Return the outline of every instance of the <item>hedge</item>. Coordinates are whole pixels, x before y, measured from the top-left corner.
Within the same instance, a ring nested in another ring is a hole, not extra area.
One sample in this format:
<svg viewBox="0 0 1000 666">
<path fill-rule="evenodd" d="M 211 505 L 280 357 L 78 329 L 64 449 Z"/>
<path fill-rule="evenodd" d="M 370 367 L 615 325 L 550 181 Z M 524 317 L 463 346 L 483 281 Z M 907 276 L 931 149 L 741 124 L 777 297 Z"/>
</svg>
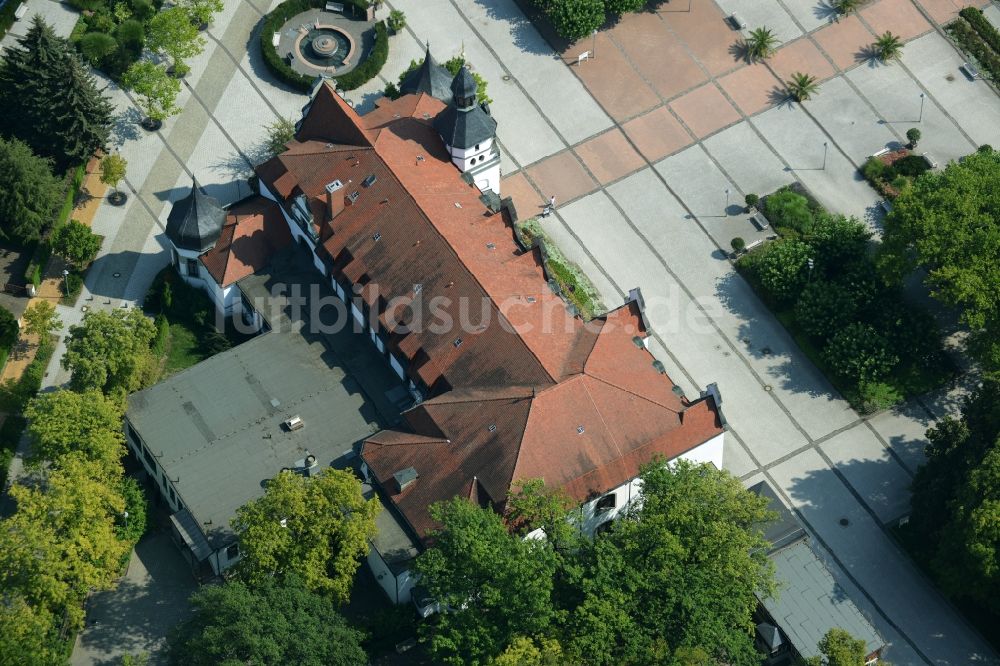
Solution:
<svg viewBox="0 0 1000 666">
<path fill-rule="evenodd" d="M 998 54 L 1000 54 L 1000 33 L 985 17 L 980 9 L 973 7 L 966 7 L 959 12 L 960 16 L 969 22 L 975 30 L 990 47 Z"/>
<path fill-rule="evenodd" d="M 1000 58 L 964 18 L 960 18 L 947 26 L 946 30 L 951 34 L 963 51 L 972 56 L 982 68 L 986 69 L 994 81 L 1000 81 Z"/>
<path fill-rule="evenodd" d="M 325 7 L 325 0 L 286 0 L 265 17 L 260 36 L 260 46 L 265 61 L 278 78 L 293 87 L 308 92 L 311 88 L 315 77 L 299 74 L 280 56 L 272 42 L 272 36 L 289 20 L 296 15 L 310 9 Z M 388 31 L 383 21 L 375 25 L 376 34 L 374 47 L 366 60 L 353 70 L 334 79 L 337 83 L 337 87 L 343 90 L 351 90 L 357 88 L 376 76 L 384 65 L 388 56 Z M 345 0 L 345 3 L 355 6 L 359 11 L 366 11 L 370 3 L 366 0 Z"/>
<path fill-rule="evenodd" d="M 63 204 L 53 225 L 52 230 L 60 227 L 66 223 L 72 213 L 76 199 L 86 175 L 85 165 L 79 165 L 72 172 L 72 178 L 67 172 L 67 190 Z M 33 284 L 36 288 L 40 287 L 42 275 L 51 255 L 51 247 L 47 237 L 36 243 L 24 275 L 25 281 Z"/>
</svg>

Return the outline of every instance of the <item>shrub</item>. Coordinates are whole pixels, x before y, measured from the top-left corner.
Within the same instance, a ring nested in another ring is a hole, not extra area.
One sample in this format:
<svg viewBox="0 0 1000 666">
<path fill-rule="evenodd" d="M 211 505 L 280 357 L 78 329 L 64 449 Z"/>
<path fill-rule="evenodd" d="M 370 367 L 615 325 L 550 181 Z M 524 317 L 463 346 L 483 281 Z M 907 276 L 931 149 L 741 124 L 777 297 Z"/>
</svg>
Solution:
<svg viewBox="0 0 1000 666">
<path fill-rule="evenodd" d="M 155 14 L 157 10 L 153 3 L 149 0 L 131 0 L 131 6 L 134 17 L 140 21 L 147 21 Z"/>
<path fill-rule="evenodd" d="M 830 279 L 837 279 L 843 272 L 844 267 L 866 255 L 867 246 L 872 234 L 866 225 L 854 218 L 848 218 L 842 215 L 832 215 L 824 211 L 816 215 L 809 241 L 814 250 L 814 256 L 820 270 Z"/>
<path fill-rule="evenodd" d="M 898 363 L 900 359 L 889 351 L 887 340 L 868 323 L 855 322 L 839 330 L 832 336 L 823 352 L 824 359 L 835 373 L 846 379 L 857 382 L 879 380 L 889 375 Z"/>
<path fill-rule="evenodd" d="M 894 387 L 883 382 L 873 381 L 861 381 L 858 386 L 859 398 L 861 402 L 861 412 L 869 414 L 891 407 L 901 402 L 903 398 L 902 394 Z"/>
<path fill-rule="evenodd" d="M 152 344 L 152 350 L 155 356 L 160 357 L 165 353 L 167 342 L 169 338 L 170 332 L 169 322 L 166 316 L 162 312 L 156 316 L 154 321 L 157 331 L 156 336 Z"/>
<path fill-rule="evenodd" d="M 637 12 L 646 4 L 646 0 L 604 0 L 604 7 L 607 13 L 614 15 L 620 15 L 631 12 Z"/>
<path fill-rule="evenodd" d="M 895 161 L 892 166 L 894 172 L 899 175 L 910 177 L 918 177 L 930 169 L 923 157 L 916 155 L 908 155 L 896 161 Z"/>
<path fill-rule="evenodd" d="M 946 30 L 955 40 L 963 50 L 974 58 L 990 75 L 994 81 L 1000 81 L 1000 55 L 994 52 L 983 39 L 965 19 L 961 18 L 946 26 Z"/>
<path fill-rule="evenodd" d="M 79 42 L 79 49 L 87 59 L 93 66 L 98 67 L 103 63 L 106 58 L 114 53 L 118 50 L 118 43 L 111 35 L 100 32 L 91 32 L 84 35 Z"/>
<path fill-rule="evenodd" d="M 406 19 L 404 11 L 393 9 L 390 13 L 388 19 L 388 27 L 393 33 L 397 33 L 404 29 L 406 25 Z"/>
<path fill-rule="evenodd" d="M 984 154 L 990 153 L 994 150 L 992 146 L 988 144 L 981 144 L 977 149 L 977 153 Z"/>
<path fill-rule="evenodd" d="M 910 128 L 906 133 L 906 137 L 910 144 L 915 147 L 922 136 L 921 131 L 917 128 Z"/>
<path fill-rule="evenodd" d="M 17 340 L 19 335 L 19 328 L 18 323 L 11 312 L 5 308 L 0 307 L 0 348 L 6 355 L 13 346 Z"/>
<path fill-rule="evenodd" d="M 130 50 L 141 51 L 145 43 L 146 38 L 144 25 L 139 21 L 132 18 L 121 23 L 115 30 L 115 37 L 121 46 Z"/>
<path fill-rule="evenodd" d="M 125 510 L 128 514 L 128 518 L 119 525 L 117 531 L 119 539 L 135 544 L 144 535 L 148 528 L 148 512 L 149 504 L 144 491 L 137 481 L 133 477 L 127 476 L 122 479 L 119 491 L 125 501 Z"/>
<path fill-rule="evenodd" d="M 795 306 L 795 318 L 799 325 L 806 333 L 819 340 L 826 339 L 853 319 L 856 312 L 856 305 L 848 290 L 840 285 L 822 280 L 817 280 L 808 284 L 803 290 Z"/>
<path fill-rule="evenodd" d="M 959 12 L 959 15 L 966 20 L 979 35 L 996 53 L 1000 54 L 1000 33 L 985 17 L 983 13 L 980 9 L 973 7 L 966 7 Z"/>
<path fill-rule="evenodd" d="M 808 200 L 803 196 L 789 189 L 785 188 L 776 192 L 765 199 L 766 212 L 772 223 L 776 226 L 783 226 L 792 228 L 802 233 L 807 233 L 811 230 L 813 221 L 813 213 L 810 209 Z"/>
<path fill-rule="evenodd" d="M 746 245 L 744 239 L 740 237 L 734 237 L 731 241 L 731 246 L 734 251 L 738 253 L 743 251 Z"/>
<path fill-rule="evenodd" d="M 759 196 L 753 193 L 745 195 L 744 200 L 747 207 L 752 208 L 757 206 L 759 202 Z"/>
<path fill-rule="evenodd" d="M 64 277 L 63 286 L 64 293 L 67 298 L 74 298 L 81 292 L 83 284 L 83 278 L 82 274 L 76 271 L 72 271 Z"/>
<path fill-rule="evenodd" d="M 581 39 L 589 35 L 603 25 L 605 18 L 605 9 L 603 0 L 550 0 L 546 12 L 556 31 L 561 37 L 573 41 Z"/>
<path fill-rule="evenodd" d="M 754 270 L 761 285 L 773 301 L 780 306 L 791 304 L 795 300 L 807 278 L 807 265 L 812 249 L 803 241 L 786 239 L 769 244 L 760 254 L 759 260 L 755 263 Z"/>
<path fill-rule="evenodd" d="M 866 161 L 861 170 L 864 177 L 871 182 L 884 180 L 891 168 L 877 157 L 871 157 Z"/>
</svg>

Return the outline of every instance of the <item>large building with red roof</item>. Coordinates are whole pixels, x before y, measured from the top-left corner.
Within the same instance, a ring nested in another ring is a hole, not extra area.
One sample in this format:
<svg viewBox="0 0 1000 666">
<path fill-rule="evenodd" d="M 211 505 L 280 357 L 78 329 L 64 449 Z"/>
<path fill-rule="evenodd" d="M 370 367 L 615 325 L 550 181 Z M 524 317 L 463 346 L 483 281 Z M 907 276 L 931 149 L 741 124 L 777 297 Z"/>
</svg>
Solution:
<svg viewBox="0 0 1000 666">
<path fill-rule="evenodd" d="M 473 79 L 465 69 L 451 82 L 451 100 L 442 100 L 444 85 L 429 56 L 422 67 L 409 77 L 399 100 L 382 100 L 374 110 L 361 116 L 324 80 L 317 84 L 287 150 L 257 168 L 260 196 L 230 210 L 209 250 L 198 240 L 201 277 L 225 288 L 256 271 L 272 249 L 294 242 L 306 250 L 316 271 L 346 304 L 346 311 L 406 388 L 411 404 L 397 424 L 364 438 L 359 447 L 361 473 L 375 486 L 404 530 L 419 543 L 436 527 L 427 510 L 432 503 L 460 496 L 503 513 L 509 491 L 517 480 L 539 478 L 566 491 L 580 503 L 580 525 L 590 533 L 609 521 L 636 496 L 639 467 L 655 459 L 688 458 L 721 466 L 724 423 L 716 386 L 695 398 L 683 396 L 648 350 L 642 295 L 635 289 L 624 304 L 587 322 L 560 295 L 547 274 L 540 246 L 527 246 L 515 231 L 517 215 L 509 199 L 501 199 L 495 125 L 487 107 L 476 104 Z M 368 558 L 391 599 L 409 599 L 410 574 L 375 552 Z M 237 306 L 261 308 L 244 294 Z"/>
</svg>

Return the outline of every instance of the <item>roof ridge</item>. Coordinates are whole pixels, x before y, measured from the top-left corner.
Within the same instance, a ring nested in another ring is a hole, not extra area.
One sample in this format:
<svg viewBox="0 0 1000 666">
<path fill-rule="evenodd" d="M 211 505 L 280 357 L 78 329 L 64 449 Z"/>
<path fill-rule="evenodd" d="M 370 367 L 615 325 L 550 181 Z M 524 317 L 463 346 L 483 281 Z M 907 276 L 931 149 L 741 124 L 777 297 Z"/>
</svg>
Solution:
<svg viewBox="0 0 1000 666">
<path fill-rule="evenodd" d="M 441 231 L 416 198 L 403 183 L 390 163 L 375 148 L 375 154 L 382 162 L 391 176 L 400 186 L 405 196 L 411 200 L 420 214 L 433 230 L 444 244 L 446 249 L 454 258 L 476 285 L 489 300 L 498 318 L 498 323 L 502 319 L 501 327 L 513 332 L 517 340 L 536 362 L 543 374 L 556 384 L 559 380 L 547 369 L 539 357 L 525 341 L 521 334 L 517 332 L 517 327 L 513 325 L 500 309 L 499 304 L 482 282 L 477 274 L 466 264 L 450 241 Z M 462 179 L 456 179 L 460 184 Z"/>
<path fill-rule="evenodd" d="M 421 403 L 421 405 L 428 406 L 458 404 L 468 402 L 489 402 L 505 400 L 518 400 L 536 396 L 552 387 L 546 387 L 540 390 L 532 386 L 515 386 L 506 388 L 476 387 L 471 387 L 459 389 L 452 389 Z M 471 391 L 484 391 L 484 396 L 478 396 L 467 395 Z M 521 388 L 525 389 L 523 396 L 515 391 Z M 532 392 L 529 397 L 526 392 L 530 388 Z M 454 399 L 445 399 L 454 395 Z M 502 391 L 510 391 L 504 395 Z"/>
<path fill-rule="evenodd" d="M 623 458 L 624 454 L 614 433 L 607 422 L 602 411 L 598 405 L 589 389 L 586 382 L 583 382 L 583 386 L 586 393 L 592 404 L 595 411 L 598 415 L 611 441 L 614 445 L 619 459 Z"/>
<path fill-rule="evenodd" d="M 585 368 L 582 374 L 588 377 L 621 391 L 639 398 L 647 402 L 658 406 L 679 415 L 683 413 L 685 409 L 678 410 L 672 406 L 666 405 L 658 401 L 644 395 L 635 392 L 606 379 L 593 374 L 588 373 Z"/>
</svg>

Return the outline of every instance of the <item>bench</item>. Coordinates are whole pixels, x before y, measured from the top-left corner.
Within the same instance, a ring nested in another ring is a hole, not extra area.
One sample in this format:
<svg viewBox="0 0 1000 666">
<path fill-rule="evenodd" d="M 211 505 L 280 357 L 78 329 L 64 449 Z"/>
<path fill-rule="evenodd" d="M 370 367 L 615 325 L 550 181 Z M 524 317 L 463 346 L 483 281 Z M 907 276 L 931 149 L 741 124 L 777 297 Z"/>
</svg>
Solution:
<svg viewBox="0 0 1000 666">
<path fill-rule="evenodd" d="M 977 68 L 971 63 L 966 62 L 961 65 L 959 69 L 969 78 L 973 80 L 979 78 L 979 73 Z"/>
<path fill-rule="evenodd" d="M 343 3 L 331 2 L 326 2 L 325 8 L 327 11 L 343 13 L 345 8 Z"/>
<path fill-rule="evenodd" d="M 25 16 L 28 10 L 27 4 L 21 4 L 15 11 L 15 20 L 19 20 Z"/>
<path fill-rule="evenodd" d="M 752 223 L 760 230 L 763 231 L 769 227 L 769 221 L 763 213 L 759 211 L 755 211 L 749 218 Z"/>
<path fill-rule="evenodd" d="M 274 32 L 272 38 L 272 44 L 275 48 L 279 46 L 280 38 L 280 33 L 278 32 Z"/>
<path fill-rule="evenodd" d="M 747 25 L 735 12 L 728 17 L 728 20 L 734 29 L 739 30 L 746 29 Z"/>
<path fill-rule="evenodd" d="M 760 246 L 764 243 L 764 239 L 758 239 L 753 241 L 745 246 L 744 252 L 749 252 L 755 248 Z"/>
<path fill-rule="evenodd" d="M 891 153 L 890 148 L 886 147 L 876 152 L 872 155 L 869 157 L 874 158 L 880 157 L 889 153 L 890 151 Z"/>
<path fill-rule="evenodd" d="M 938 164 L 934 158 L 928 153 L 924 152 L 921 156 L 926 164 L 930 169 L 934 169 L 938 167 Z"/>
</svg>

